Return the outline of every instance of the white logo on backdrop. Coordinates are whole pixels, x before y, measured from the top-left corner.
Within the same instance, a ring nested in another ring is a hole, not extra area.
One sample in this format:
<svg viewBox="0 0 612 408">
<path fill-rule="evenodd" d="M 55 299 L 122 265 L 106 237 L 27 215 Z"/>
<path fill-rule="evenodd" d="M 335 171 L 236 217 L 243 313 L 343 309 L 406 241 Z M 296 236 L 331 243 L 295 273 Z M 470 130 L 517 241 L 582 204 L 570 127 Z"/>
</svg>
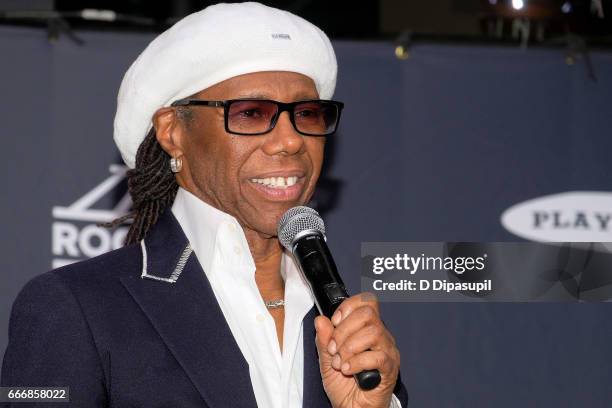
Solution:
<svg viewBox="0 0 612 408">
<path fill-rule="evenodd" d="M 508 231 L 520 237 L 534 241 L 551 242 L 612 242 L 612 192 L 596 191 L 574 191 L 549 195 L 528 200 L 512 206 L 503 212 L 501 216 L 501 223 Z"/>
<path fill-rule="evenodd" d="M 104 180 L 80 198 L 67 207 L 54 206 L 52 210 L 54 221 L 52 225 L 52 252 L 54 257 L 52 261 L 52 267 L 55 268 L 81 260 L 99 255 L 122 246 L 126 236 L 128 228 L 124 226 L 112 230 L 102 227 L 98 227 L 96 223 L 109 222 L 127 213 L 132 205 L 131 199 L 128 192 L 123 196 L 112 209 L 98 209 L 93 207 L 101 198 L 110 193 L 125 177 L 127 167 L 114 164 L 109 167 L 110 176 Z"/>
</svg>

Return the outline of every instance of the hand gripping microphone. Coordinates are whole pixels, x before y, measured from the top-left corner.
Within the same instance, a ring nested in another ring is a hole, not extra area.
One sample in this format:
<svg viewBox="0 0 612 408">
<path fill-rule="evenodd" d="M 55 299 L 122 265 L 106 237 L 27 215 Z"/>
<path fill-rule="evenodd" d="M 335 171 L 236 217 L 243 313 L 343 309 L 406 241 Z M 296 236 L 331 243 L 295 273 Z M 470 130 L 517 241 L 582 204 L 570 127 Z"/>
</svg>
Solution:
<svg viewBox="0 0 612 408">
<path fill-rule="evenodd" d="M 303 206 L 290 208 L 281 218 L 278 225 L 278 237 L 281 244 L 291 252 L 298 266 L 309 285 L 314 296 L 317 307 L 321 314 L 331 319 L 332 315 L 343 300 L 349 297 L 326 243 L 324 222 L 314 209 Z M 375 388 L 380 383 L 381 379 L 379 371 L 375 369 L 363 371 L 355 375 L 357 381 L 361 389 L 368 390 Z"/>
</svg>

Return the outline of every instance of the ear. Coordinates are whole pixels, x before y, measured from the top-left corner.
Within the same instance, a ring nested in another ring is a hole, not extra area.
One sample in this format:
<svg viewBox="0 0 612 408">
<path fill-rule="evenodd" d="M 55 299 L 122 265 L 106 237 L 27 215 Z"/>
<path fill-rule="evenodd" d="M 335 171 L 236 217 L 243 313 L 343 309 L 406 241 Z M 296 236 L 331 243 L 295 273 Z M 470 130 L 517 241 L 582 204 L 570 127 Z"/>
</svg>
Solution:
<svg viewBox="0 0 612 408">
<path fill-rule="evenodd" d="M 184 152 L 183 144 L 181 143 L 183 139 L 183 128 L 180 124 L 175 109 L 171 107 L 165 107 L 157 110 L 153 116 L 152 122 L 156 132 L 156 137 L 162 149 L 172 157 L 178 157 L 183 156 Z"/>
</svg>

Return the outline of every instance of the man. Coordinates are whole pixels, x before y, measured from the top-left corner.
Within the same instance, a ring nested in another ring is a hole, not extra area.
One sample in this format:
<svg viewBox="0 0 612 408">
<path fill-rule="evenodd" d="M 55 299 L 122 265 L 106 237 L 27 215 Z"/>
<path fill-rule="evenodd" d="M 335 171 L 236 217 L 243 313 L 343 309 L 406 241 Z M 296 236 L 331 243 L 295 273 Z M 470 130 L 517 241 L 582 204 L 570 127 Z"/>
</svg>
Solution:
<svg viewBox="0 0 612 408">
<path fill-rule="evenodd" d="M 377 300 L 358 294 L 344 301 L 331 319 L 316 314 L 312 298 L 291 257 L 282 250 L 275 233 L 278 220 L 287 209 L 309 202 L 321 170 L 325 140 L 336 131 L 343 104 L 331 100 L 336 80 L 336 62 L 331 44 L 323 32 L 299 17 L 255 3 L 216 5 L 189 16 L 155 39 L 133 64 L 122 81 L 115 124 L 115 140 L 129 168 L 128 184 L 133 200 L 133 220 L 126 248 L 48 273 L 31 281 L 16 300 L 11 320 L 10 337 L 2 372 L 2 386 L 69 386 L 72 405 L 87 407 L 202 407 L 406 407 L 408 397 L 399 377 L 399 354 L 393 338 L 380 319 Z M 382 379 L 379 386 L 366 392 L 358 387 L 352 375 L 367 369 L 379 369 Z"/>
</svg>

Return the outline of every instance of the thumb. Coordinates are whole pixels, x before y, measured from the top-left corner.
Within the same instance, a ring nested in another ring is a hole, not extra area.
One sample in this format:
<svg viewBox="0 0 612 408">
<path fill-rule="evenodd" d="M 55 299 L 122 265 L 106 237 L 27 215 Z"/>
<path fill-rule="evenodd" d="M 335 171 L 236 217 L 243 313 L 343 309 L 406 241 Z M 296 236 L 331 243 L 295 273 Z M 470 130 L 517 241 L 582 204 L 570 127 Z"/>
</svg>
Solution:
<svg viewBox="0 0 612 408">
<path fill-rule="evenodd" d="M 331 368 L 331 360 L 333 356 L 328 352 L 328 345 L 332 337 L 334 327 L 328 317 L 322 316 L 317 316 L 314 321 L 315 325 L 316 335 L 316 345 L 319 355 L 321 366 L 323 368 Z"/>
</svg>

